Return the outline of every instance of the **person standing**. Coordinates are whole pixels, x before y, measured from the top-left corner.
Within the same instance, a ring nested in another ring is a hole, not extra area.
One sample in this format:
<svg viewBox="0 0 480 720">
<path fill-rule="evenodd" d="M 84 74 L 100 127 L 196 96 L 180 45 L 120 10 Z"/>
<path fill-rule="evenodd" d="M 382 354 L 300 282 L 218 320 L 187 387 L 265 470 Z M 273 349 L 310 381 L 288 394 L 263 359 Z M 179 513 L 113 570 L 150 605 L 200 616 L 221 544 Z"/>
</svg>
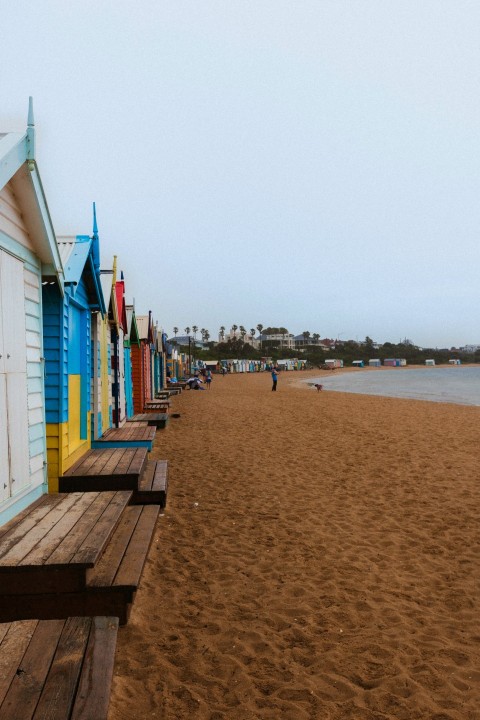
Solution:
<svg viewBox="0 0 480 720">
<path fill-rule="evenodd" d="M 278 373 L 277 369 L 274 367 L 272 367 L 271 375 L 272 379 L 272 391 L 276 391 L 277 387 Z"/>
<path fill-rule="evenodd" d="M 207 370 L 205 379 L 207 386 L 208 389 L 210 389 L 210 387 L 212 380 L 212 374 L 210 370 Z"/>
</svg>

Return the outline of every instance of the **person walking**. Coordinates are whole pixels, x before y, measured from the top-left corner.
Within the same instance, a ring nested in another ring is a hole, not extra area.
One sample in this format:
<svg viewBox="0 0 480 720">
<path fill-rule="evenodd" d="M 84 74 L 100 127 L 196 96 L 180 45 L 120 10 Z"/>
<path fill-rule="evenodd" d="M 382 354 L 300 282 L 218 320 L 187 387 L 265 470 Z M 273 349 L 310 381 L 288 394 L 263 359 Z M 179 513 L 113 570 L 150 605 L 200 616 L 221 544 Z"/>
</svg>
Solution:
<svg viewBox="0 0 480 720">
<path fill-rule="evenodd" d="M 278 372 L 276 367 L 272 367 L 271 375 L 272 379 L 272 391 L 276 391 L 277 388 Z"/>
</svg>

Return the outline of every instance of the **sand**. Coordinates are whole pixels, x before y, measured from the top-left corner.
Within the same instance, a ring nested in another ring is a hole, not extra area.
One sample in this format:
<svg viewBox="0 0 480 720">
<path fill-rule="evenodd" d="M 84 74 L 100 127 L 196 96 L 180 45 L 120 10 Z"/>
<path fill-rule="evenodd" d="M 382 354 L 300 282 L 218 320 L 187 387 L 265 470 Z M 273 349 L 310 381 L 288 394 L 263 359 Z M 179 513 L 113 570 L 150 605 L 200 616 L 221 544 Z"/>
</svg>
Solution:
<svg viewBox="0 0 480 720">
<path fill-rule="evenodd" d="M 165 514 L 161 517 L 128 626 L 119 633 L 109 720 L 147 719 L 264 720 L 389 720 L 471 720 L 480 718 L 480 482 L 479 449 L 480 408 L 328 392 L 320 393 L 297 384 L 307 373 L 281 373 L 278 392 L 272 394 L 269 374 L 215 377 L 210 391 L 186 392 L 173 400 L 172 411 L 180 414 L 157 438 L 153 456 L 170 460 L 170 492 Z"/>
</svg>

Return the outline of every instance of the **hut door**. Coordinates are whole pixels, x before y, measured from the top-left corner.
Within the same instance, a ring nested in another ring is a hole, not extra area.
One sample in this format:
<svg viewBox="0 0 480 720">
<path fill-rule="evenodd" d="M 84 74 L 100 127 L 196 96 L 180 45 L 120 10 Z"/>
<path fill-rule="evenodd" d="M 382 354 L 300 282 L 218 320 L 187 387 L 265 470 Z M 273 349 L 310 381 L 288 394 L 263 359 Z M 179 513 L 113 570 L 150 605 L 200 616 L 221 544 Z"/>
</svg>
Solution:
<svg viewBox="0 0 480 720">
<path fill-rule="evenodd" d="M 30 482 L 29 460 L 27 383 L 24 281 L 23 262 L 0 250 L 0 442 L 0 502 L 18 492 Z"/>
</svg>

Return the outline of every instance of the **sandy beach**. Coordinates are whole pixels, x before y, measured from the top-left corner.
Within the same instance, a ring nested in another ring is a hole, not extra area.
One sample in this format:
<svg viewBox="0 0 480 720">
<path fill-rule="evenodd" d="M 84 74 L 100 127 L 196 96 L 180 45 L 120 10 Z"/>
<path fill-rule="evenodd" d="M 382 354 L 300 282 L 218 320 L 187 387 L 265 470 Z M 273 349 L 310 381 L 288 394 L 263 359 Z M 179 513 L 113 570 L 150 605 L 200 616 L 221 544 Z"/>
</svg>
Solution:
<svg viewBox="0 0 480 720">
<path fill-rule="evenodd" d="M 272 394 L 269 374 L 215 376 L 210 392 L 186 392 L 173 399 L 171 412 L 181 414 L 157 435 L 153 457 L 169 459 L 170 488 L 167 509 L 161 518 L 128 625 L 119 632 L 109 720 L 157 719 L 246 720 L 472 720 L 480 718 L 480 481 L 479 442 L 480 408 L 328 392 L 319 393 L 299 383 L 308 373 L 280 373 L 278 391 Z"/>
</svg>

